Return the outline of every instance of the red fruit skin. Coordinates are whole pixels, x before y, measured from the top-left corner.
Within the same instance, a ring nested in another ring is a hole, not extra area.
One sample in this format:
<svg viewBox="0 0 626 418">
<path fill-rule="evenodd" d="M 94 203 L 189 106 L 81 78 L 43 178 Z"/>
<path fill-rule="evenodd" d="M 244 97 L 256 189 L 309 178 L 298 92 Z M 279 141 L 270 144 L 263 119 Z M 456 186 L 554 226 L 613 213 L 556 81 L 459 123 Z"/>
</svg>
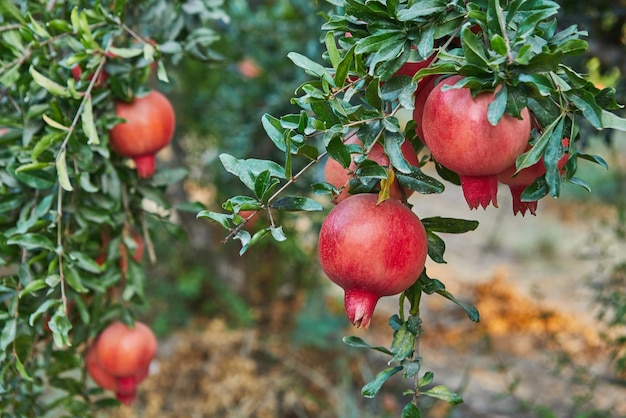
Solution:
<svg viewBox="0 0 626 418">
<path fill-rule="evenodd" d="M 516 169 L 515 164 L 498 174 L 498 181 L 509 186 L 512 197 L 513 214 L 521 213 L 523 217 L 528 210 L 532 215 L 536 215 L 538 201 L 521 201 L 521 195 L 525 189 L 533 183 L 538 178 L 544 175 L 546 171 L 543 159 L 536 163 L 522 170 L 514 176 Z M 567 153 L 557 162 L 557 167 L 562 170 L 568 159 Z M 564 138 L 562 141 L 563 146 L 567 147 L 569 143 L 569 138 Z"/>
<path fill-rule="evenodd" d="M 318 245 L 318 255 L 322 269 L 328 277 L 345 291 L 344 299 L 346 314 L 350 322 L 358 327 L 368 328 L 377 302 L 380 297 L 401 293 L 408 288 L 418 279 L 425 265 L 428 246 L 425 230 L 418 216 L 400 202 L 391 198 L 377 205 L 377 196 L 373 194 L 358 194 L 347 198 L 332 209 L 321 226 Z"/>
<path fill-rule="evenodd" d="M 488 92 L 482 93 L 473 98 L 469 89 L 465 88 L 442 90 L 444 86 L 453 85 L 460 80 L 462 76 L 454 76 L 444 80 L 433 89 L 426 100 L 422 118 L 424 139 L 434 158 L 441 164 L 459 175 L 465 198 L 471 210 L 481 206 L 485 209 L 491 202 L 497 208 L 497 175 L 515 162 L 516 157 L 526 149 L 530 135 L 530 116 L 527 108 L 523 108 L 521 120 L 505 114 L 496 126 L 492 126 L 487 119 L 487 107 L 493 100 L 496 93 Z"/>
<path fill-rule="evenodd" d="M 428 97 L 430 93 L 434 88 L 437 77 L 435 76 L 430 76 L 425 78 L 420 81 L 421 88 L 420 90 L 418 86 L 419 93 L 416 90 L 414 107 L 413 114 L 413 120 L 417 123 L 416 131 L 418 136 L 426 146 L 428 146 L 425 140 L 422 126 L 423 120 L 424 106 Z"/>
<path fill-rule="evenodd" d="M 115 391 L 117 390 L 117 382 L 116 377 L 112 375 L 102 368 L 99 364 L 96 353 L 95 346 L 91 345 L 87 350 L 86 361 L 86 367 L 89 374 L 92 379 L 96 384 L 104 389 Z"/>
<path fill-rule="evenodd" d="M 135 328 L 130 328 L 121 322 L 117 321 L 109 325 L 99 336 L 95 346 L 97 360 L 100 367 L 115 377 L 124 377 L 133 376 L 147 369 L 150 363 L 156 354 L 157 342 L 156 338 L 150 329 L 144 324 L 140 322 L 135 322 Z"/>
<path fill-rule="evenodd" d="M 339 195 L 334 198 L 333 203 L 337 204 L 349 196 L 347 184 L 350 178 L 349 173 L 356 169 L 356 164 L 353 159 L 347 171 L 339 162 L 329 157 L 324 168 L 324 172 L 326 181 L 338 189 L 346 185 Z M 389 159 L 381 145 L 377 143 L 372 148 L 368 158 L 383 167 L 388 167 L 390 163 Z M 390 196 L 397 200 L 402 200 L 403 194 L 406 199 L 413 194 L 413 190 L 401 186 L 396 178 L 390 188 Z M 413 166 L 418 166 L 419 162 L 418 157 L 410 142 L 405 140 L 401 146 L 401 150 L 405 159 Z M 343 143 L 348 144 L 352 144 L 363 145 L 360 139 L 354 134 Z"/>
<path fill-rule="evenodd" d="M 164 95 L 154 90 L 144 96 L 137 97 L 129 103 L 118 101 L 115 105 L 116 116 L 127 120 L 118 124 L 109 132 L 111 149 L 116 153 L 122 156 L 133 158 L 137 166 L 137 170 L 139 178 L 146 178 L 153 175 L 155 168 L 155 154 L 170 143 L 173 137 L 175 126 L 175 114 L 172 105 Z"/>
</svg>

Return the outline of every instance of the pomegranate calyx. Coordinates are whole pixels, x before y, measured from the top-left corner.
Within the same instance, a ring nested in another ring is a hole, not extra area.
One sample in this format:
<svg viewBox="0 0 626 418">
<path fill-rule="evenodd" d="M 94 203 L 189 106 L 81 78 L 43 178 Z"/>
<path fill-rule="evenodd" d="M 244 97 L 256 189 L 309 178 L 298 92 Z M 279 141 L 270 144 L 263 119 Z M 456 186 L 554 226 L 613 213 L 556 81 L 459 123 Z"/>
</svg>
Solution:
<svg viewBox="0 0 626 418">
<path fill-rule="evenodd" d="M 520 212 L 523 217 L 528 210 L 535 217 L 538 204 L 538 201 L 522 201 L 521 196 L 526 187 L 527 186 L 510 185 L 509 188 L 511 192 L 512 199 L 513 211 L 514 215 L 518 215 L 516 214 Z"/>
<path fill-rule="evenodd" d="M 154 174 L 156 166 L 156 156 L 153 154 L 146 154 L 132 157 L 136 165 L 136 168 L 139 178 L 150 178 Z"/>
<path fill-rule="evenodd" d="M 368 330 L 375 307 L 380 297 L 380 296 L 372 292 L 360 289 L 350 289 L 345 291 L 344 302 L 346 314 L 350 322 L 358 328 L 362 327 Z"/>
<path fill-rule="evenodd" d="M 129 406 L 132 404 L 136 397 L 136 391 L 131 392 L 133 393 L 124 393 L 116 392 L 115 396 L 121 403 L 127 406 Z"/>
<path fill-rule="evenodd" d="M 491 202 L 497 209 L 497 190 L 498 180 L 497 175 L 485 176 L 468 176 L 460 175 L 461 185 L 465 199 L 471 209 L 476 209 L 480 206 L 482 206 L 484 210 Z"/>
</svg>

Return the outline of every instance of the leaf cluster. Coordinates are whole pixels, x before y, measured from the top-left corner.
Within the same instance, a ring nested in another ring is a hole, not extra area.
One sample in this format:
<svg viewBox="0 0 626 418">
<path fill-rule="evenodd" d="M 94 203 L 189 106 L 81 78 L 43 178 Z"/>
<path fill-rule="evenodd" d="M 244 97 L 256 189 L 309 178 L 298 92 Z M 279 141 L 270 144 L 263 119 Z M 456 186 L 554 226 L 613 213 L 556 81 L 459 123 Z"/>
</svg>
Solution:
<svg viewBox="0 0 626 418">
<path fill-rule="evenodd" d="M 208 51 L 216 38 L 198 36 L 213 30 L 203 27 L 209 20 L 225 18 L 219 11 L 220 1 L 182 2 L 170 11 L 160 27 L 155 25 L 148 10 L 173 8 L 171 2 L 54 2 L 47 5 L 33 1 L 18 2 L 4 1 L 0 5 L 0 293 L 0 410 L 15 416 L 46 416 L 60 410 L 73 416 L 90 416 L 96 409 L 117 404 L 110 399 L 97 400 L 103 392 L 87 385 L 81 352 L 105 325 L 116 318 L 132 324 L 138 308 L 144 303 L 146 279 L 139 246 L 151 251 L 150 231 L 164 226 L 174 231 L 178 228 L 164 217 L 172 208 L 164 193 L 167 186 L 184 178 L 186 169 L 161 169 L 149 180 L 140 180 L 125 160 L 109 152 L 108 132 L 119 120 L 113 115 L 114 100 L 127 100 L 168 78 L 163 58 L 179 59 L 184 54 L 203 59 L 215 59 Z M 42 399 L 42 388 L 49 385 L 59 390 L 60 397 Z"/>
</svg>

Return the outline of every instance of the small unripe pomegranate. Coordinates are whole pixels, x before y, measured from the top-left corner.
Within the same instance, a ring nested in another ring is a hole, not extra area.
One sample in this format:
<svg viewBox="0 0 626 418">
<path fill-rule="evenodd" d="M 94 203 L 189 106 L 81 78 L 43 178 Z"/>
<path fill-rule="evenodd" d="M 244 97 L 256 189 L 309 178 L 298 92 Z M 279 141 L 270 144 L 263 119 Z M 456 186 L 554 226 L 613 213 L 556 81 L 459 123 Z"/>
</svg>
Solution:
<svg viewBox="0 0 626 418">
<path fill-rule="evenodd" d="M 474 209 L 481 205 L 484 209 L 491 203 L 497 207 L 497 175 L 514 163 L 516 159 L 526 148 L 530 135 L 530 116 L 527 107 L 522 110 L 520 119 L 505 114 L 496 126 L 491 125 L 488 120 L 488 107 L 495 97 L 495 92 L 482 92 L 474 98 L 468 88 L 453 88 L 444 90 L 444 86 L 452 86 L 463 78 L 459 76 L 454 76 L 440 82 L 429 94 L 425 104 L 422 119 L 424 139 L 434 158 L 441 164 L 459 175 L 464 195 L 470 208 Z"/>
<path fill-rule="evenodd" d="M 398 294 L 409 288 L 419 277 L 425 265 L 428 246 L 425 230 L 419 218 L 407 207 L 395 199 L 388 199 L 377 205 L 377 196 L 373 194 L 359 194 L 348 197 L 331 210 L 321 226 L 318 245 L 318 253 L 321 266 L 326 275 L 345 291 L 344 300 L 346 313 L 350 322 L 358 327 L 368 328 L 376 305 L 380 297 Z"/>
<path fill-rule="evenodd" d="M 538 203 L 537 201 L 522 201 L 521 196 L 524 190 L 533 183 L 538 178 L 544 175 L 547 172 L 542 158 L 540 161 L 520 171 L 517 175 L 513 176 L 517 170 L 515 164 L 498 174 L 498 181 L 509 186 L 512 197 L 513 214 L 521 213 L 523 217 L 528 210 L 532 215 L 536 215 L 536 211 Z M 563 169 L 568 159 L 567 153 L 561 158 L 557 164 L 558 169 Z M 563 146 L 567 146 L 569 142 L 569 138 L 564 138 L 562 142 Z"/>
<path fill-rule="evenodd" d="M 356 164 L 353 159 L 347 171 L 337 160 L 329 158 L 326 163 L 324 170 L 325 178 L 327 182 L 338 188 L 345 186 L 339 195 L 334 198 L 333 203 L 338 203 L 349 196 L 347 184 L 350 178 L 350 173 L 356 170 Z M 368 159 L 375 162 L 382 167 L 388 167 L 390 163 L 389 159 L 381 145 L 377 142 L 372 148 L 368 155 Z M 408 198 L 414 191 L 408 188 L 401 186 L 396 178 L 390 188 L 390 196 L 397 200 L 402 200 L 402 197 Z M 405 159 L 413 166 L 419 166 L 418 157 L 410 142 L 405 140 L 401 146 L 401 150 Z M 345 144 L 352 144 L 363 145 L 362 141 L 355 134 L 346 140 Z"/>
<path fill-rule="evenodd" d="M 172 105 L 164 95 L 154 90 L 144 96 L 134 98 L 130 103 L 117 101 L 115 105 L 116 116 L 127 120 L 116 125 L 110 132 L 110 141 L 111 149 L 119 155 L 132 158 L 136 164 L 138 176 L 142 178 L 147 178 L 152 176 L 155 170 L 156 159 L 155 154 L 169 144 L 173 137 L 175 125 L 175 114 Z"/>
</svg>

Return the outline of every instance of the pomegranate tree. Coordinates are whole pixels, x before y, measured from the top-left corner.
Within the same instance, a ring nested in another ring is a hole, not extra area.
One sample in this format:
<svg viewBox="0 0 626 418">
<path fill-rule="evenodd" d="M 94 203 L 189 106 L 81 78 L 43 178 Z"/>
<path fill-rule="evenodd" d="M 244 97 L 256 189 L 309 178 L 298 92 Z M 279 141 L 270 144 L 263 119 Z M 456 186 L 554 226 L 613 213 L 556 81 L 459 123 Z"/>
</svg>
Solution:
<svg viewBox="0 0 626 418">
<path fill-rule="evenodd" d="M 156 153 L 168 145 L 173 137 L 175 126 L 175 113 L 170 101 L 160 92 L 153 90 L 144 96 L 136 97 L 130 102 L 117 101 L 115 105 L 116 115 L 124 120 L 110 130 L 110 145 L 112 150 L 119 155 L 132 158 L 135 162 L 139 178 L 148 178 L 154 174 L 156 161 Z"/>
<path fill-rule="evenodd" d="M 417 215 L 397 200 L 390 199 L 378 204 L 376 194 L 360 194 L 348 197 L 336 206 L 325 219 L 320 230 L 318 249 L 320 264 L 327 276 L 345 291 L 344 301 L 347 317 L 354 326 L 368 328 L 376 305 L 380 297 L 398 294 L 409 288 L 418 278 L 424 267 L 428 247 L 425 229 Z"/>
<path fill-rule="evenodd" d="M 464 195 L 469 207 L 474 209 L 481 205 L 484 209 L 491 203 L 497 207 L 497 175 L 513 164 L 518 156 L 526 149 L 530 135 L 530 118 L 528 108 L 523 108 L 520 119 L 505 114 L 496 125 L 492 125 L 488 118 L 488 107 L 495 97 L 495 92 L 483 92 L 474 97 L 469 88 L 449 88 L 464 79 L 458 75 L 445 79 L 432 90 L 425 103 L 422 118 L 422 127 L 425 141 L 435 159 L 441 164 L 459 175 Z"/>
<path fill-rule="evenodd" d="M 337 161 L 331 158 L 327 160 L 324 170 L 325 180 L 336 188 L 342 191 L 332 200 L 337 204 L 349 196 L 348 187 L 348 182 L 357 169 L 357 165 L 354 160 L 354 155 L 348 168 L 346 169 Z M 368 159 L 375 162 L 382 167 L 389 168 L 390 164 L 389 158 L 380 144 L 377 143 L 372 146 L 367 155 Z M 398 200 L 402 200 L 408 198 L 414 191 L 406 187 L 400 185 L 398 180 L 394 179 L 389 191 L 391 197 Z M 418 157 L 410 142 L 405 140 L 401 146 L 402 153 L 407 162 L 413 166 L 418 166 Z M 360 146 L 364 145 L 355 133 L 347 139 L 344 144 L 348 145 L 355 144 Z"/>
<path fill-rule="evenodd" d="M 156 353 L 157 341 L 150 328 L 140 322 L 135 322 L 134 327 L 130 328 L 122 322 L 116 321 L 107 326 L 87 350 L 86 365 L 88 371 L 94 382 L 103 388 L 114 392 L 119 401 L 129 405 L 134 400 L 138 384 L 147 377 L 149 366 Z"/>
</svg>

